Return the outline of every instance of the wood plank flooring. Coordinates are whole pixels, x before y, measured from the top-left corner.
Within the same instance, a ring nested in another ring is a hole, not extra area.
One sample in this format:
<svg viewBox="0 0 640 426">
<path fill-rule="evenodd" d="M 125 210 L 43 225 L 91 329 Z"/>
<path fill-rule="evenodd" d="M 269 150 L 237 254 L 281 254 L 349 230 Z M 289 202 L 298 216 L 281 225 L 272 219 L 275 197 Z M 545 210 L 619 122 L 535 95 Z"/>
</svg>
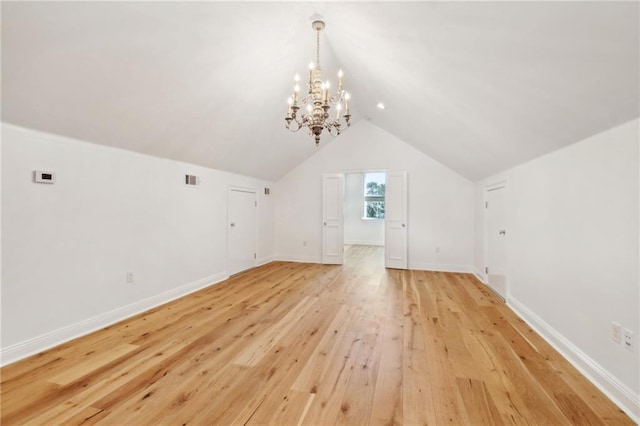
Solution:
<svg viewBox="0 0 640 426">
<path fill-rule="evenodd" d="M 107 328 L 1 369 L 1 425 L 95 425 L 234 425 L 257 424 L 290 425 L 444 425 L 498 425 L 633 424 L 631 420 L 502 303 L 491 291 L 469 274 L 384 270 L 382 247 L 348 246 L 344 266 L 275 262 L 238 275 L 226 281 Z"/>
</svg>

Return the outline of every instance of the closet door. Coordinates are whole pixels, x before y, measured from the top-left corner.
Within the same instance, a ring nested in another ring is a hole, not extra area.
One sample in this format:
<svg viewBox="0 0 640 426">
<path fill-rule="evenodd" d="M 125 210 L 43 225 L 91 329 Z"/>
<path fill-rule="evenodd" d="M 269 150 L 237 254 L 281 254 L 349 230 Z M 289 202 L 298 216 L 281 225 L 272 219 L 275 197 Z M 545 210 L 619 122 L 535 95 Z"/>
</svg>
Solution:
<svg viewBox="0 0 640 426">
<path fill-rule="evenodd" d="M 385 268 L 406 269 L 408 268 L 407 252 L 407 173 L 403 171 L 399 172 L 388 172 L 386 178 L 385 209 Z"/>
<path fill-rule="evenodd" d="M 229 204 L 228 213 L 228 271 L 230 275 L 238 273 L 251 268 L 255 266 L 257 241 L 257 198 L 255 190 L 230 188 L 228 199 Z"/>
<path fill-rule="evenodd" d="M 344 188 L 344 176 L 340 173 L 335 174 L 323 174 L 323 232 L 322 263 L 327 264 L 343 264 L 344 240 L 343 234 L 344 222 L 344 202 L 343 198 Z"/>
</svg>

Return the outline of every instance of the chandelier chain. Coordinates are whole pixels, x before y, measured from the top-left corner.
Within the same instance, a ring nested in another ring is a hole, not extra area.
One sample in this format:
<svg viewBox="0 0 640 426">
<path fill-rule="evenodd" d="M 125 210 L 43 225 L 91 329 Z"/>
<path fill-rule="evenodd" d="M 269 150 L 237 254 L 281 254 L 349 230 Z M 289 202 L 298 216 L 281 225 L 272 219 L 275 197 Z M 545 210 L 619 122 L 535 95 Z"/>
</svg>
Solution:
<svg viewBox="0 0 640 426">
<path fill-rule="evenodd" d="M 319 29 L 317 30 L 316 31 L 316 66 L 320 66 L 319 52 L 320 48 L 320 29 Z"/>
</svg>

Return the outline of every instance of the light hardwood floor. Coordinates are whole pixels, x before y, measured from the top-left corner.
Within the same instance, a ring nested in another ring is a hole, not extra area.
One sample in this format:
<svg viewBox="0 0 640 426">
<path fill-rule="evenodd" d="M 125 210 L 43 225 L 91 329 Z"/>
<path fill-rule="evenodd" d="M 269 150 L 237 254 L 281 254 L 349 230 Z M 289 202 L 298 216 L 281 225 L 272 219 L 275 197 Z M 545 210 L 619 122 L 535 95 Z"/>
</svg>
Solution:
<svg viewBox="0 0 640 426">
<path fill-rule="evenodd" d="M 346 425 L 541 424 L 632 424 L 631 420 L 582 376 L 471 274 L 385 270 L 380 247 L 349 246 L 344 266 L 274 262 L 236 276 L 224 282 L 2 369 L 2 425 L 25 424 L 106 424 L 115 425 L 202 424 Z"/>
</svg>

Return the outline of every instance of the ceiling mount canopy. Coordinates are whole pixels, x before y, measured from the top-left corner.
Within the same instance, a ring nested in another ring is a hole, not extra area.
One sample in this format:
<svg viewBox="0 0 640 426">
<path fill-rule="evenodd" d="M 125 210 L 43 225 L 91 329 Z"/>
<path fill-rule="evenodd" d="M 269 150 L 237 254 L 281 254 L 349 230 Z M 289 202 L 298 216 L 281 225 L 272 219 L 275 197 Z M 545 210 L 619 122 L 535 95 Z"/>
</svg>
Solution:
<svg viewBox="0 0 640 426">
<path fill-rule="evenodd" d="M 288 98 L 288 107 L 285 119 L 287 128 L 294 133 L 304 127 L 308 128 L 309 134 L 314 136 L 316 145 L 319 146 L 320 137 L 324 129 L 333 136 L 339 135 L 342 129 L 350 125 L 349 101 L 350 95 L 343 89 L 343 73 L 340 69 L 338 74 L 338 87 L 334 95 L 330 95 L 330 80 L 323 81 L 320 63 L 320 33 L 325 27 L 325 22 L 319 19 L 312 21 L 312 27 L 316 34 L 316 53 L 315 64 L 311 61 L 309 68 L 308 93 L 304 96 L 300 97 L 300 77 L 297 73 L 294 77 L 295 81 L 293 95 Z M 331 118 L 330 109 L 335 106 L 335 117 Z M 305 111 L 299 114 L 300 107 L 305 106 Z M 344 115 L 340 115 L 344 107 Z"/>
</svg>

